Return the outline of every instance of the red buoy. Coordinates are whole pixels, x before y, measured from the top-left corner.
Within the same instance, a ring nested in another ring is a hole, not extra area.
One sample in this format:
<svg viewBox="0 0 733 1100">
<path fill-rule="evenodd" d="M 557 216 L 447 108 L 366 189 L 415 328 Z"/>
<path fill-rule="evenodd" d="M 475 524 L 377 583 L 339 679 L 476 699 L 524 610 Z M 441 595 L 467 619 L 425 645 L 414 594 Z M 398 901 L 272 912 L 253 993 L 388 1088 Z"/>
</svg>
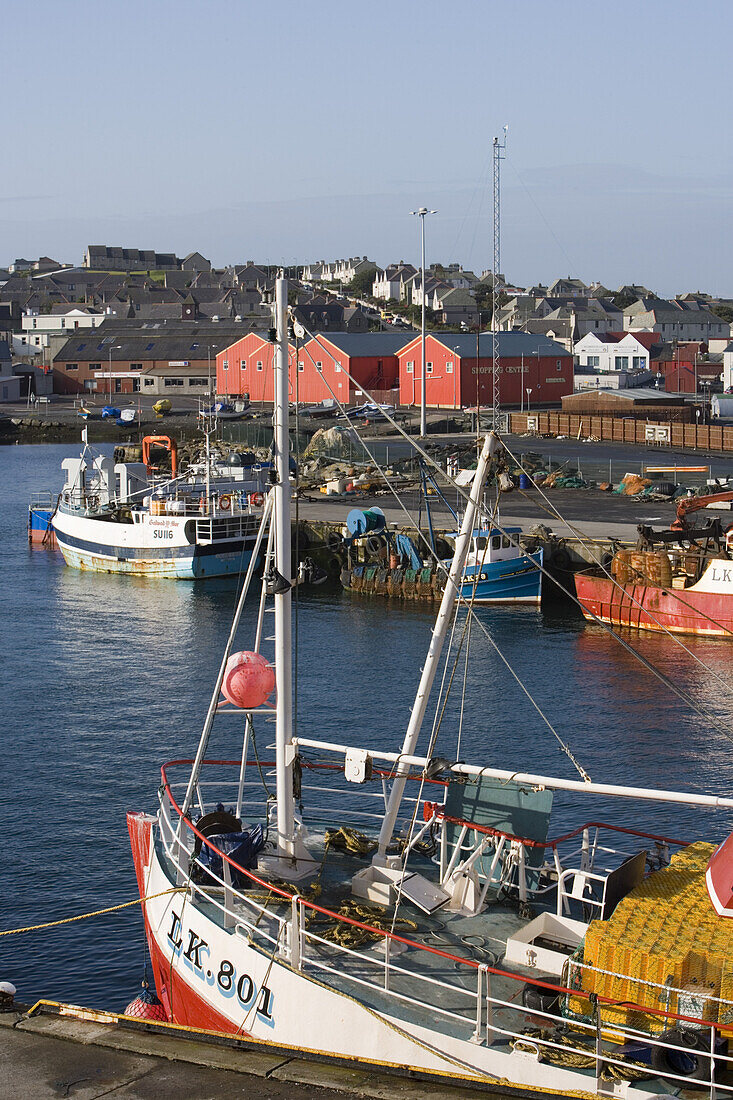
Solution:
<svg viewBox="0 0 733 1100">
<path fill-rule="evenodd" d="M 167 1015 L 163 1005 L 154 993 L 149 990 L 147 983 L 143 983 L 143 990 L 140 995 L 128 1004 L 124 1011 L 125 1015 L 148 1020 L 167 1022 Z"/>
<path fill-rule="evenodd" d="M 243 651 L 231 655 L 227 662 L 222 687 L 222 693 L 233 706 L 244 709 L 254 709 L 264 704 L 275 687 L 275 671 L 261 653 Z"/>
</svg>

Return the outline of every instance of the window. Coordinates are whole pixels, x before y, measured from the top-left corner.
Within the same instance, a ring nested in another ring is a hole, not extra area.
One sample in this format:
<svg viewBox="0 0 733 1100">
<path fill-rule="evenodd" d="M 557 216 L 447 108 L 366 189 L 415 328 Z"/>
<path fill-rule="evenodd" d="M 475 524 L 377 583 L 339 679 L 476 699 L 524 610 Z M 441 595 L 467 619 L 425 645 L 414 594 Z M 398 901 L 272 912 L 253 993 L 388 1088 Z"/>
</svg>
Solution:
<svg viewBox="0 0 733 1100">
<path fill-rule="evenodd" d="M 562 360 L 556 360 L 556 371 L 559 372 L 562 370 Z"/>
<path fill-rule="evenodd" d="M 208 386 L 209 383 L 207 378 L 191 377 L 188 381 L 189 387 L 198 386 Z"/>
<path fill-rule="evenodd" d="M 144 385 L 147 387 L 152 386 L 156 383 L 154 378 L 147 378 L 147 376 L 144 380 Z"/>
<path fill-rule="evenodd" d="M 66 322 L 65 318 L 62 318 L 61 321 L 61 328 L 65 328 L 66 326 Z"/>
<path fill-rule="evenodd" d="M 143 363 L 130 363 L 129 369 L 132 371 L 139 371 L 143 369 Z"/>
<path fill-rule="evenodd" d="M 154 346 L 154 345 L 152 342 L 147 345 L 145 350 L 148 351 L 152 350 Z"/>
<path fill-rule="evenodd" d="M 84 342 L 83 342 L 78 345 L 78 350 L 80 351 L 84 349 L 86 345 L 85 344 Z"/>
<path fill-rule="evenodd" d="M 426 374 L 427 375 L 432 375 L 433 371 L 433 363 L 431 362 L 426 362 L 426 368 L 425 366 Z"/>
<path fill-rule="evenodd" d="M 245 372 L 247 365 L 246 360 L 241 360 L 240 363 L 240 369 Z"/>
<path fill-rule="evenodd" d="M 182 387 L 184 384 L 184 378 L 177 378 L 166 377 L 164 380 L 164 387 Z"/>
<path fill-rule="evenodd" d="M 406 373 L 413 373 L 414 371 L 414 361 L 410 361 L 406 362 Z"/>
<path fill-rule="evenodd" d="M 588 355 L 586 361 L 586 366 L 593 368 L 598 368 L 600 364 L 600 357 L 597 355 Z"/>
<path fill-rule="evenodd" d="M 257 361 L 256 366 L 257 371 L 261 372 L 263 369 L 263 362 L 261 361 Z"/>
<path fill-rule="evenodd" d="M 615 356 L 615 370 L 623 370 L 628 369 L 628 356 Z"/>
<path fill-rule="evenodd" d="M 496 535 L 492 536 L 491 543 L 492 549 L 498 550 L 501 546 L 501 536 Z"/>
<path fill-rule="evenodd" d="M 316 362 L 316 367 L 317 371 L 322 373 L 323 372 L 323 368 L 321 360 Z"/>
<path fill-rule="evenodd" d="M 337 373 L 341 372 L 342 368 L 340 363 L 335 363 L 335 373 Z"/>
<path fill-rule="evenodd" d="M 78 369 L 78 364 L 76 363 L 67 363 L 65 367 L 66 371 L 77 371 Z"/>
<path fill-rule="evenodd" d="M 453 372 L 453 362 L 451 361 L 447 361 L 445 365 L 446 374 L 452 374 Z"/>
<path fill-rule="evenodd" d="M 34 329 L 37 328 L 37 319 L 35 318 L 33 318 L 33 326 L 32 326 Z"/>
<path fill-rule="evenodd" d="M 502 548 L 504 549 L 508 549 L 511 545 L 510 539 L 506 536 L 505 535 L 502 539 Z"/>
<path fill-rule="evenodd" d="M 646 369 L 646 356 L 634 356 L 632 360 L 632 364 L 635 369 Z"/>
<path fill-rule="evenodd" d="M 304 363 L 300 358 L 297 362 L 297 368 L 300 373 L 304 372 Z"/>
<path fill-rule="evenodd" d="M 97 362 L 98 363 L 90 363 L 88 368 L 92 371 L 101 369 L 101 363 Z"/>
<path fill-rule="evenodd" d="M 223 360 L 222 365 L 224 371 L 228 371 L 228 360 Z"/>
</svg>

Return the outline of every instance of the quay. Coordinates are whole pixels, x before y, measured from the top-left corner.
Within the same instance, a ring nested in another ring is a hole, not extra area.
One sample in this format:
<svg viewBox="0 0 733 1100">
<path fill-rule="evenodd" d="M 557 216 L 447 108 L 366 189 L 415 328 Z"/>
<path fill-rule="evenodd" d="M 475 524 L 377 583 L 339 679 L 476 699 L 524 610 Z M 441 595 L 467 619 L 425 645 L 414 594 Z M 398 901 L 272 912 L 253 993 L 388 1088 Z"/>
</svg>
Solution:
<svg viewBox="0 0 733 1100">
<path fill-rule="evenodd" d="M 61 1097 L 83 1100 L 111 1097 L 121 1100 L 194 1100 L 213 1095 L 219 1100 L 238 1100 L 245 1094 L 269 1100 L 332 1100 L 351 1095 L 387 1100 L 488 1100 L 497 1093 L 474 1086 L 455 1086 L 461 1075 L 412 1077 L 356 1060 L 349 1064 L 324 1055 L 315 1056 L 266 1042 L 221 1036 L 44 1001 L 27 1012 L 24 1005 L 0 1014 L 0 1100 L 57 1100 Z"/>
</svg>

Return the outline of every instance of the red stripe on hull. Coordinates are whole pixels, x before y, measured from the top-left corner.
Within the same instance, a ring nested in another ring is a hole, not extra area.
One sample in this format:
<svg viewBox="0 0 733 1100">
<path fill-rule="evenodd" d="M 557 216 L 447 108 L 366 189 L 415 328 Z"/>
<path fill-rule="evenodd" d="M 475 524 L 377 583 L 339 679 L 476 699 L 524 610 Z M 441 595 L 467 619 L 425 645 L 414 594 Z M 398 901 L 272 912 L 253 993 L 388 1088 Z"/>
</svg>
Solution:
<svg viewBox="0 0 733 1100">
<path fill-rule="evenodd" d="M 164 1007 L 169 1022 L 209 1031 L 245 1035 L 249 1033 L 237 1028 L 234 1023 L 219 1013 L 203 998 L 190 988 L 182 976 L 176 971 L 157 944 L 150 928 L 145 905 L 143 903 L 143 917 L 157 995 Z M 146 897 L 145 871 L 150 862 L 154 818 L 143 813 L 127 813 L 127 821 L 140 898 Z"/>
<path fill-rule="evenodd" d="M 619 585 L 606 578 L 583 573 L 575 573 L 576 594 L 586 619 L 593 622 L 593 614 L 602 621 L 614 625 L 648 630 L 733 638 L 733 601 L 727 596 L 715 593 L 696 592 L 690 589 L 680 591 L 641 585 Z"/>
</svg>

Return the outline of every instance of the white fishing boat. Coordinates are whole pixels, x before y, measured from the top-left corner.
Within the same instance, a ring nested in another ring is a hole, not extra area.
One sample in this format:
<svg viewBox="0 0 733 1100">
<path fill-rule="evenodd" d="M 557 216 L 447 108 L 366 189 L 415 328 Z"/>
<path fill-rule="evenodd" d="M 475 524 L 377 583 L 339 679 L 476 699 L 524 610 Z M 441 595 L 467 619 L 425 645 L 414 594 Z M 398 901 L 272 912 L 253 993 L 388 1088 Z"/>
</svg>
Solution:
<svg viewBox="0 0 733 1100">
<path fill-rule="evenodd" d="M 267 566 L 253 651 L 233 653 L 252 564 L 236 611 L 194 759 L 163 765 L 157 814 L 129 813 L 128 823 L 160 1009 L 172 1023 L 268 1041 L 308 1054 L 431 1076 L 449 1083 L 469 1082 L 520 1095 L 660 1097 L 700 1087 L 718 1098 L 733 1091 L 728 1041 L 733 1025 L 733 860 L 726 847 L 661 836 L 644 822 L 650 802 L 722 811 L 716 833 L 725 838 L 733 797 L 592 783 L 556 728 L 549 728 L 579 773 L 576 779 L 500 768 L 486 758 L 463 763 L 439 722 L 425 722 L 431 689 L 438 693 L 439 715 L 450 683 L 467 610 L 458 597 L 487 472 L 502 450 L 494 434 L 484 440 L 408 726 L 398 743 L 374 748 L 293 734 L 290 518 L 288 463 L 287 286 L 281 278 L 276 287 L 277 315 L 275 483 L 267 496 L 252 555 L 263 548 Z M 239 747 L 230 760 L 206 758 L 213 722 L 232 722 Z M 556 790 L 575 800 L 576 828 L 553 837 L 549 819 Z M 274 717 L 275 738 L 268 761 L 253 752 L 255 728 Z M 600 800 L 624 806 L 623 826 L 598 822 Z M 266 611 L 274 610 L 274 659 L 264 652 Z M 381 687 L 383 729 L 395 730 L 386 684 Z"/>
<path fill-rule="evenodd" d="M 111 457 L 93 452 L 84 435 L 81 456 L 62 461 L 65 482 L 49 520 L 57 544 L 67 564 L 83 570 L 193 579 L 244 573 L 250 563 L 260 523 L 269 467 L 256 462 L 245 467 L 241 461 L 215 464 L 207 441 L 206 462 L 178 477 L 175 442 L 166 436 L 146 437 L 143 441 L 143 462 L 114 462 Z M 150 459 L 152 445 L 164 446 L 171 452 L 172 476 L 160 477 Z"/>
</svg>

